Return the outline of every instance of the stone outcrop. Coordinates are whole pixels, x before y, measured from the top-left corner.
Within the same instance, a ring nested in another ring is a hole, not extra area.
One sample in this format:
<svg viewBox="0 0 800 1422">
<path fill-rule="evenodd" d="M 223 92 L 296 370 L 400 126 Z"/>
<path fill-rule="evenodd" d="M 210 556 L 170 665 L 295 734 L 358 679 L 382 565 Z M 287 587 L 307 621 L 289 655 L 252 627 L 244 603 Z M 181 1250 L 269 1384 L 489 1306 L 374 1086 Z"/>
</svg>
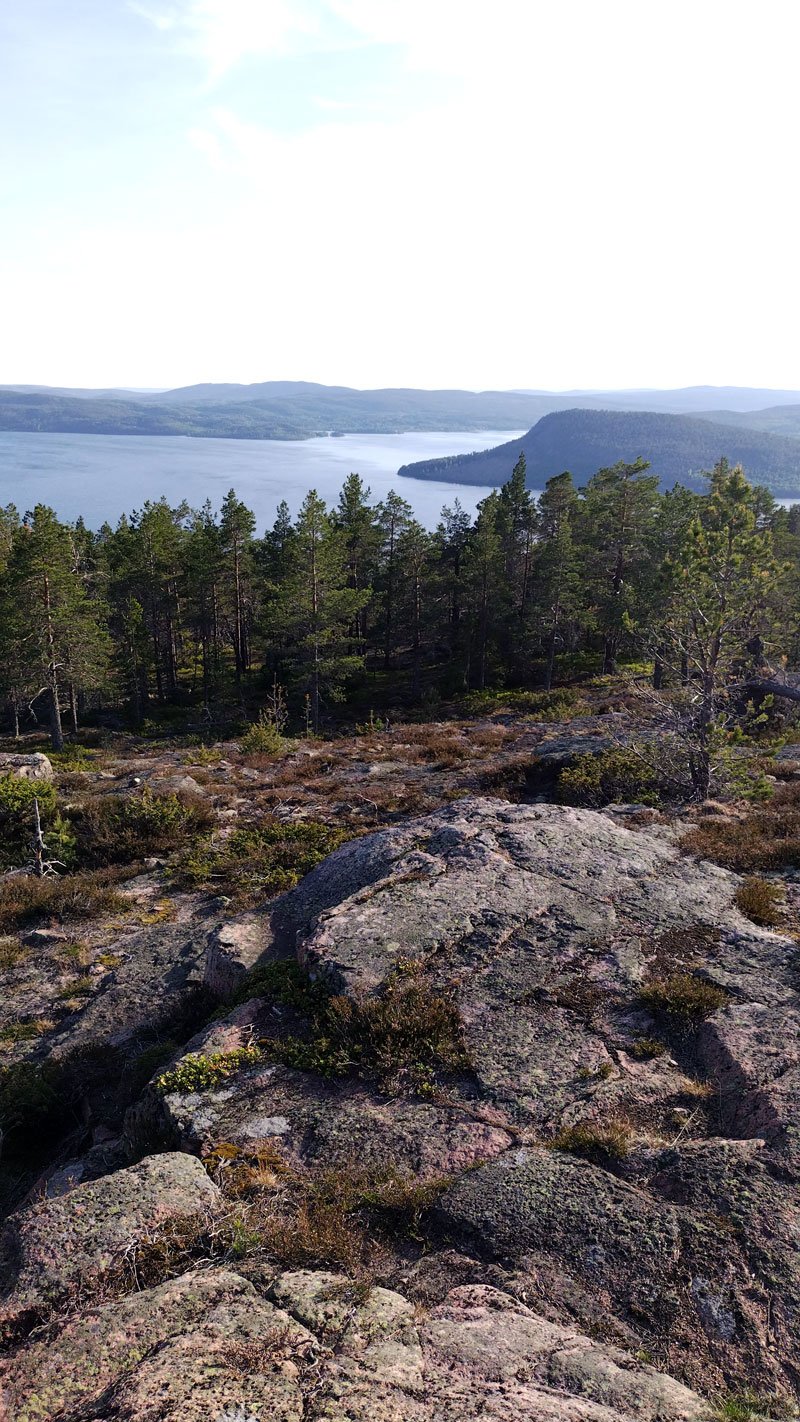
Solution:
<svg viewBox="0 0 800 1422">
<path fill-rule="evenodd" d="M 173 1153 L 146 1158 L 139 1164 L 85 1184 L 55 1198 L 45 1200 L 7 1220 L 0 1242 L 0 1283 L 4 1289 L 0 1304 L 0 1326 L 8 1329 L 22 1321 L 45 1316 L 80 1290 L 86 1297 L 151 1235 L 171 1221 L 204 1220 L 220 1205 L 220 1193 L 197 1159 L 184 1153 Z"/>
<path fill-rule="evenodd" d="M 119 1422 L 193 1422 L 243 1408 L 245 1416 L 366 1422 L 548 1422 L 684 1422 L 709 1416 L 708 1399 L 747 1388 L 788 1397 L 800 1375 L 800 1255 L 797 1247 L 800 1075 L 797 946 L 794 938 L 756 926 L 736 908 L 737 875 L 682 854 L 675 832 L 657 823 L 632 828 L 604 814 L 558 806 L 470 799 L 346 844 L 267 910 L 205 926 L 206 980 L 239 992 L 253 966 L 294 953 L 320 987 L 362 1006 L 408 978 L 456 1010 L 465 1049 L 456 1066 L 431 1069 L 423 1088 L 393 1087 L 356 1060 L 325 1075 L 280 1061 L 283 1040 L 311 1040 L 319 1025 L 300 1006 L 264 992 L 209 1021 L 167 1065 L 229 1057 L 232 1069 L 192 1090 L 190 1072 L 149 1088 L 128 1115 L 128 1154 L 167 1151 L 13 1216 L 5 1239 L 3 1316 L 15 1339 L 1 1375 L 7 1414 L 17 1422 L 77 1422 L 109 1415 Z M 320 1269 L 281 1269 L 281 1258 L 192 1268 L 131 1296 L 88 1302 L 47 1325 L 77 1278 L 115 1280 L 115 1262 L 171 1219 L 214 1213 L 222 1198 L 196 1158 L 212 1155 L 221 1142 L 231 1158 L 268 1146 L 304 1181 L 317 1171 L 389 1166 L 412 1182 L 438 1184 L 439 1198 L 414 1236 L 387 1248 L 379 1276 L 353 1282 Z M 698 988 L 698 1003 L 670 1002 L 686 982 Z M 20 1337 L 37 1318 L 52 1331 Z M 75 1377 L 81 1349 L 91 1363 Z"/>
<path fill-rule="evenodd" d="M 205 1422 L 206 1418 L 250 1416 L 284 1422 L 464 1422 L 485 1418 L 517 1422 L 693 1422 L 709 1415 L 701 1397 L 653 1368 L 549 1322 L 507 1294 L 482 1284 L 455 1288 L 436 1308 L 422 1310 L 396 1291 L 380 1287 L 357 1291 L 344 1276 L 304 1271 L 279 1275 L 266 1299 L 236 1272 L 216 1268 L 187 1274 L 121 1300 L 87 1309 L 0 1363 L 0 1416 L 19 1422 L 49 1422 L 53 1419 L 114 1417 L 119 1422 Z"/>
<path fill-rule="evenodd" d="M 53 777 L 53 768 L 49 759 L 45 754 L 38 752 L 25 754 L 4 752 L 0 754 L 0 777 L 11 775 L 26 779 L 51 781 Z"/>
</svg>

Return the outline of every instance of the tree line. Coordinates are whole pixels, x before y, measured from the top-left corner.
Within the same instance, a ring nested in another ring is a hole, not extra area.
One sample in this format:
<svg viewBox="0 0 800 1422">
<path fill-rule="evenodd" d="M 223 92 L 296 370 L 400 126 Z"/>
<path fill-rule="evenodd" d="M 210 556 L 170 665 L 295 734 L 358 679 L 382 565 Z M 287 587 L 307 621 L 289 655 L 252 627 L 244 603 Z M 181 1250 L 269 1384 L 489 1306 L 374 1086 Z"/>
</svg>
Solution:
<svg viewBox="0 0 800 1422">
<path fill-rule="evenodd" d="M 677 486 L 662 494 L 643 460 L 602 469 L 579 491 L 566 471 L 551 479 L 537 499 L 527 487 L 523 455 L 506 483 L 483 499 L 473 520 L 455 500 L 432 533 L 424 528 L 396 492 L 375 503 L 358 473 L 349 476 L 333 509 L 311 490 L 295 519 L 283 502 L 271 528 L 258 538 L 253 513 L 230 491 L 217 514 L 208 502 L 198 510 L 161 499 L 93 533 L 81 519 L 67 524 L 42 504 L 21 518 L 12 505 L 0 511 L 0 682 L 10 728 L 46 721 L 56 748 L 88 708 L 119 707 L 139 726 L 152 708 L 192 700 L 213 720 L 220 705 L 251 704 L 259 688 L 276 680 L 287 688 L 292 714 L 317 732 L 368 675 L 379 685 L 400 687 L 411 704 L 432 691 L 448 697 L 499 686 L 550 688 L 592 656 L 605 673 L 630 656 L 651 661 L 655 686 L 704 686 L 712 704 L 722 681 L 793 660 L 796 654 L 800 519 L 722 460 L 709 475 L 703 495 Z"/>
</svg>

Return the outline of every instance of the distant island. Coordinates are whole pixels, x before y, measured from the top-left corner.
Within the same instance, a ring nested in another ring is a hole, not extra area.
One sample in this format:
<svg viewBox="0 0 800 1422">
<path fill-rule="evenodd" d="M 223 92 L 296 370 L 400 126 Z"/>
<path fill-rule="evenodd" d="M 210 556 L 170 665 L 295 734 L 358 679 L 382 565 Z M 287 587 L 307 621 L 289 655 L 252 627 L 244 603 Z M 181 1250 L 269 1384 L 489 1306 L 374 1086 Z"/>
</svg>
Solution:
<svg viewBox="0 0 800 1422">
<path fill-rule="evenodd" d="M 546 416 L 576 409 L 651 412 L 693 416 L 800 438 L 800 392 L 732 387 L 694 387 L 670 391 L 575 391 L 560 393 L 532 390 L 488 391 L 397 389 L 362 390 L 304 382 L 276 381 L 248 385 L 202 384 L 164 391 L 87 390 L 20 385 L 0 386 L 0 432 L 210 437 L 261 440 L 299 440 L 318 436 L 442 431 L 517 430 L 535 425 Z"/>
<path fill-rule="evenodd" d="M 529 487 L 540 488 L 554 475 L 568 469 L 579 485 L 586 483 L 599 467 L 643 457 L 650 463 L 664 488 L 679 483 L 695 488 L 703 487 L 702 473 L 723 456 L 744 466 L 750 478 L 780 496 L 800 495 L 800 439 L 744 427 L 745 418 L 763 418 L 769 411 L 739 414 L 740 425 L 719 423 L 710 414 L 701 419 L 678 414 L 639 411 L 629 412 L 576 408 L 543 416 L 523 437 L 484 451 L 428 460 L 402 466 L 399 475 L 466 485 L 499 486 L 506 481 L 521 451 L 525 454 Z M 786 415 L 785 428 L 790 428 L 793 415 L 800 435 L 800 407 L 786 406 L 772 413 Z"/>
</svg>

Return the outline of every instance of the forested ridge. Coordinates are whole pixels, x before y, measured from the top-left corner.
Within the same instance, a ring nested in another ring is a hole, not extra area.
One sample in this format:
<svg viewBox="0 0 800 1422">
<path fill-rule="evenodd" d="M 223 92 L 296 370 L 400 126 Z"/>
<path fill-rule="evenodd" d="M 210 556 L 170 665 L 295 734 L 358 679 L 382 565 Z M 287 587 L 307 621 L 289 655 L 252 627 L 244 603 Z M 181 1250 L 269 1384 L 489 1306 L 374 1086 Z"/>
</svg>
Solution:
<svg viewBox="0 0 800 1422">
<path fill-rule="evenodd" d="M 416 462 L 402 467 L 399 473 L 408 477 L 487 486 L 501 482 L 521 450 L 526 456 L 529 481 L 539 488 L 555 469 L 569 468 L 580 485 L 592 476 L 600 464 L 643 457 L 650 462 L 664 488 L 680 482 L 702 490 L 702 471 L 710 468 L 723 456 L 744 466 L 752 479 L 769 487 L 777 496 L 800 493 L 800 441 L 787 435 L 744 427 L 752 419 L 748 413 L 739 417 L 742 427 L 718 423 L 716 419 L 648 411 L 575 408 L 546 414 L 523 437 L 488 450 Z"/>
<path fill-rule="evenodd" d="M 766 663 L 773 669 L 796 650 L 800 515 L 777 507 L 767 490 L 750 488 L 741 471 L 719 463 L 704 495 L 679 487 L 662 493 L 643 460 L 602 469 L 578 492 L 568 472 L 551 479 L 538 500 L 528 490 L 523 456 L 506 484 L 483 499 L 473 522 L 455 500 L 430 534 L 395 492 L 375 505 L 358 474 L 348 476 L 335 509 L 310 491 L 294 521 L 283 502 L 269 531 L 257 537 L 254 516 L 231 490 L 218 513 L 160 500 L 93 533 L 82 520 L 70 526 L 41 504 L 22 518 L 11 505 L 2 514 L 0 676 L 9 726 L 47 723 L 55 744 L 84 717 L 113 713 L 137 726 L 175 711 L 211 728 L 242 722 L 279 686 L 280 720 L 314 732 L 368 705 L 435 706 L 437 699 L 500 686 L 547 687 L 581 669 L 612 670 L 619 658 L 650 658 L 661 681 L 679 664 L 712 681 L 721 669 Z"/>
</svg>

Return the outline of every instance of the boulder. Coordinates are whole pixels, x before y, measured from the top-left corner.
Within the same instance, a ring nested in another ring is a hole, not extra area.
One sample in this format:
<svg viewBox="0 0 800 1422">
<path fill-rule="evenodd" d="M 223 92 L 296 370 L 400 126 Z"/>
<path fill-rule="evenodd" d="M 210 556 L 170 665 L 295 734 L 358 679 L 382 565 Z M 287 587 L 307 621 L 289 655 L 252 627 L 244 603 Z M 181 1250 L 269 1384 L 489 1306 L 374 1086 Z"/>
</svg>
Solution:
<svg viewBox="0 0 800 1422">
<path fill-rule="evenodd" d="M 46 1333 L 38 1335 L 0 1364 L 0 1418 L 9 1422 L 46 1422 L 67 1416 L 111 1416 L 123 1422 L 204 1422 L 232 1414 L 269 1418 L 279 1422 L 299 1422 L 304 1415 L 298 1363 L 317 1347 L 314 1337 L 260 1295 L 248 1281 L 226 1269 L 214 1268 L 185 1274 L 155 1287 L 79 1312 Z"/>
<path fill-rule="evenodd" d="M 26 779 L 51 781 L 53 777 L 53 768 L 49 759 L 45 754 L 39 752 L 26 754 L 0 753 L 0 777 L 11 775 Z"/>
<path fill-rule="evenodd" d="M 207 1422 L 207 1418 L 269 1418 L 281 1422 L 471 1422 L 488 1418 L 510 1422 L 690 1422 L 708 1415 L 703 1399 L 655 1369 L 572 1331 L 553 1325 L 502 1291 L 485 1286 L 459 1287 L 429 1313 L 423 1313 L 399 1292 L 384 1287 L 355 1287 L 344 1277 L 320 1271 L 299 1271 L 278 1277 L 267 1300 L 239 1275 L 227 1269 L 211 1268 L 190 1273 L 109 1304 L 93 1307 L 36 1336 L 0 1364 L 0 1416 L 16 1422 L 54 1422 L 58 1419 L 113 1417 L 118 1422 Z"/>
<path fill-rule="evenodd" d="M 10 1331 L 45 1316 L 70 1296 L 96 1289 L 105 1278 L 114 1274 L 156 1230 L 171 1222 L 200 1226 L 221 1204 L 221 1194 L 197 1159 L 181 1152 L 150 1157 L 134 1165 L 40 1202 L 8 1219 L 0 1239 L 0 1327 Z"/>
</svg>

